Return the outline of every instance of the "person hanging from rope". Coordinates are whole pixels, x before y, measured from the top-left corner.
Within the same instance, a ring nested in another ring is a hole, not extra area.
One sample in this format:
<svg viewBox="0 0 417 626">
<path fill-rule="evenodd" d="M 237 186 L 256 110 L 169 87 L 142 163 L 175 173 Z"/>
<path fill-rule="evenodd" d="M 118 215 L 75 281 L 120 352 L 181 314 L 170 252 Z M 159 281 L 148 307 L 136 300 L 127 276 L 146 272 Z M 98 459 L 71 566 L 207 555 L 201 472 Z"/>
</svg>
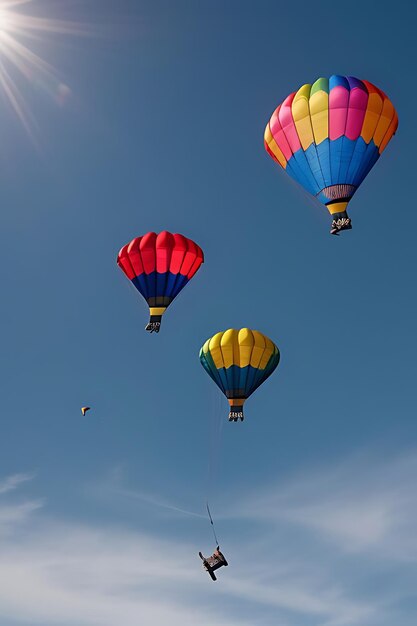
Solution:
<svg viewBox="0 0 417 626">
<path fill-rule="evenodd" d="M 213 533 L 217 546 L 212 556 L 208 557 L 204 557 L 200 551 L 199 555 L 203 562 L 203 568 L 208 572 L 211 577 L 213 581 L 218 580 L 213 572 L 223 566 L 228 566 L 228 563 L 222 552 L 220 550 L 219 543 L 215 531 L 213 520 L 210 511 L 209 506 L 207 501 L 207 510 L 212 528 Z"/>
</svg>

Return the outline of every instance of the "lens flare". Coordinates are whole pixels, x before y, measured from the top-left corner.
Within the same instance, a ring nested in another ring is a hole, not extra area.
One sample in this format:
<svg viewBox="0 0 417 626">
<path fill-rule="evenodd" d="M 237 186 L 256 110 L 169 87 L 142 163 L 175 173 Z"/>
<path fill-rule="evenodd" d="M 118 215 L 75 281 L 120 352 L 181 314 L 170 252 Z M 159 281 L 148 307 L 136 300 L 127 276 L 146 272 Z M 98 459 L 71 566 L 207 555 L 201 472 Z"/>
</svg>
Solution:
<svg viewBox="0 0 417 626">
<path fill-rule="evenodd" d="M 33 89 L 40 89 L 47 93 L 55 102 L 62 106 L 67 102 L 71 95 L 71 89 L 62 79 L 54 67 L 34 51 L 34 43 L 43 43 L 48 36 L 59 35 L 75 36 L 88 34 L 87 30 L 77 23 L 34 15 L 28 12 L 30 7 L 36 8 L 41 7 L 41 3 L 30 0 L 0 0 L 0 87 L 18 118 L 32 138 L 35 121 L 23 94 L 24 84 L 30 85 Z"/>
</svg>

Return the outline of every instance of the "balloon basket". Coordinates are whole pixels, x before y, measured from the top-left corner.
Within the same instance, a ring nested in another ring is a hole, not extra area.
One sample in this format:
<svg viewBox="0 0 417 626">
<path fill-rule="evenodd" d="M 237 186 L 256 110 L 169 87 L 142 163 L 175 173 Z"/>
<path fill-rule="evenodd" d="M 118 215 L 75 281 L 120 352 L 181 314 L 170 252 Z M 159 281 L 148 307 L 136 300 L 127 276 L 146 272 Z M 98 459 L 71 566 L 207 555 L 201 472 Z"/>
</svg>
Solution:
<svg viewBox="0 0 417 626">
<path fill-rule="evenodd" d="M 333 219 L 331 227 L 330 234 L 335 235 L 339 235 L 339 233 L 343 231 L 352 229 L 351 219 L 348 216 L 346 212 L 337 214 L 333 214 L 334 219 Z"/>
<path fill-rule="evenodd" d="M 156 332 L 154 333 L 159 333 L 161 324 L 161 316 L 151 316 L 149 322 L 145 328 L 145 330 L 151 333 Z"/>
<path fill-rule="evenodd" d="M 233 421 L 236 422 L 240 419 L 242 421 L 244 420 L 243 407 L 244 406 L 236 406 L 231 409 L 229 413 L 229 421 Z"/>
</svg>

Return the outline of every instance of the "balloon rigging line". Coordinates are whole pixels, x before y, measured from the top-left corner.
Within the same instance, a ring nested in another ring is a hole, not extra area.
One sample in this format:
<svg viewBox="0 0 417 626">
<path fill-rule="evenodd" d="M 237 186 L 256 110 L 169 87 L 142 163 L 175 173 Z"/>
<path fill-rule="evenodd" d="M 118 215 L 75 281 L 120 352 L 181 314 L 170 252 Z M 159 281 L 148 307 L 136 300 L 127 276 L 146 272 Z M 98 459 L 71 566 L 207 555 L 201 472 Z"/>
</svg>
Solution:
<svg viewBox="0 0 417 626">
<path fill-rule="evenodd" d="M 215 453 L 218 452 L 218 446 L 221 438 L 223 427 L 223 420 L 220 411 L 220 396 L 218 397 L 219 405 L 217 408 L 214 404 L 214 416 L 218 415 L 217 425 L 215 419 L 210 420 L 212 427 L 212 439 L 209 451 L 208 478 L 208 485 L 206 505 L 207 511 L 212 529 L 213 534 L 217 547 L 219 543 L 215 530 L 213 519 L 210 511 L 208 498 L 211 491 L 211 487 L 214 477 L 215 469 L 214 465 L 218 460 L 218 453 L 215 459 Z M 217 405 L 217 397 L 215 403 Z M 216 438 L 213 439 L 213 434 Z"/>
<path fill-rule="evenodd" d="M 216 534 L 214 525 L 210 510 L 208 501 L 207 500 L 206 504 L 209 517 L 212 528 L 212 529 L 216 544 L 216 546 L 219 546 L 219 542 Z"/>
</svg>

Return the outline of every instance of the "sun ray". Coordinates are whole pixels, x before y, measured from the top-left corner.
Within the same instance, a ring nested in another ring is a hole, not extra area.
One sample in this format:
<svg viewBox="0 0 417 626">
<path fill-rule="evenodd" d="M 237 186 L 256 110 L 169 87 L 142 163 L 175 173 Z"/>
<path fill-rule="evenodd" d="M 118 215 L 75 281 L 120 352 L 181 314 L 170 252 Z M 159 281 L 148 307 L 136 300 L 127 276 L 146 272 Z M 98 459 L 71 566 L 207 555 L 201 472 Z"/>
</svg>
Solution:
<svg viewBox="0 0 417 626">
<path fill-rule="evenodd" d="M 3 33 L 2 37 L 0 37 L 0 52 L 6 55 L 9 59 L 21 72 L 29 81 L 33 75 L 33 69 L 42 73 L 49 74 L 55 74 L 53 66 L 34 53 L 28 48 L 12 37 L 7 33 Z"/>
<path fill-rule="evenodd" d="M 1 60 L 0 61 L 0 84 L 3 90 L 11 104 L 15 113 L 30 137 L 35 143 L 37 143 L 33 132 L 34 120 L 27 106 L 23 97 L 19 91 L 15 83 L 9 75 Z"/>
<path fill-rule="evenodd" d="M 16 71 L 33 87 L 40 88 L 53 97 L 54 101 L 62 105 L 68 100 L 71 90 L 64 82 L 55 68 L 31 48 L 29 41 L 43 42 L 48 36 L 52 37 L 56 35 L 86 36 L 91 35 L 91 31 L 81 24 L 74 22 L 33 15 L 28 12 L 28 6 L 34 7 L 32 0 L 0 0 L 0 87 L 20 122 L 33 138 L 32 128 L 34 121 L 22 91 L 24 86 L 18 89 Z"/>
</svg>

